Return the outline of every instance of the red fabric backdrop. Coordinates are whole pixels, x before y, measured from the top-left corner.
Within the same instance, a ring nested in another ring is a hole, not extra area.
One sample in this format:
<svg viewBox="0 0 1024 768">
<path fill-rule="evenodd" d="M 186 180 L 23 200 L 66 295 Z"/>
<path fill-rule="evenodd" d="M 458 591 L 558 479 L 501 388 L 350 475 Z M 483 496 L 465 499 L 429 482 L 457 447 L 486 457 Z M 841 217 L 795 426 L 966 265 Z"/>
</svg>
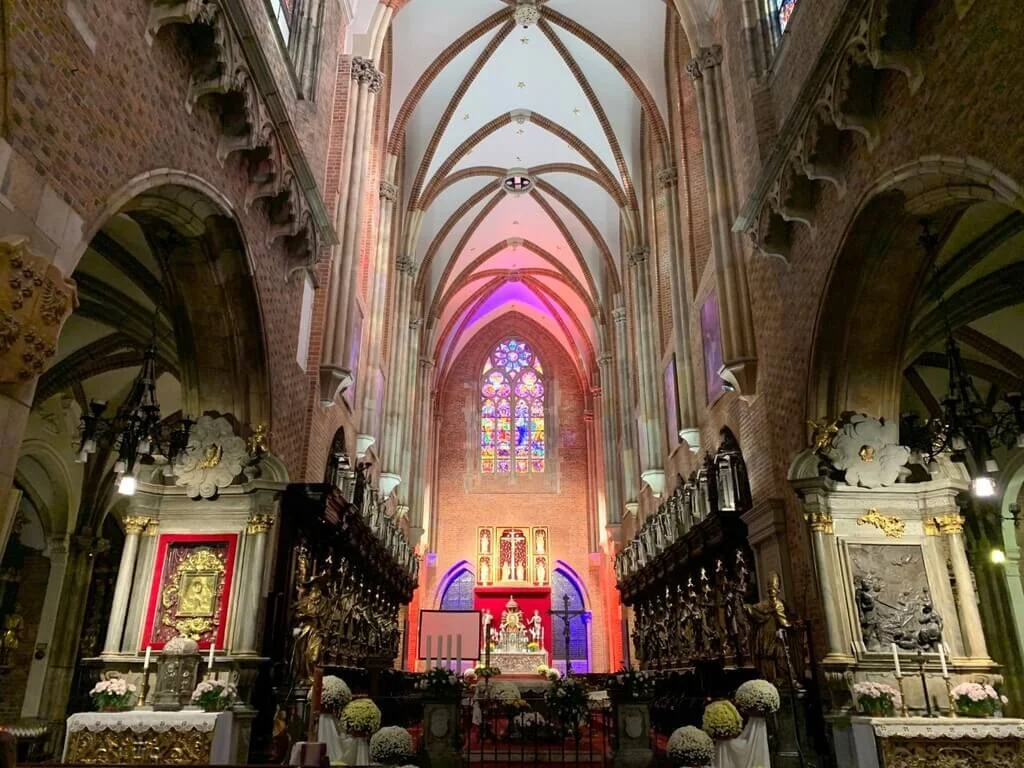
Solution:
<svg viewBox="0 0 1024 768">
<path fill-rule="evenodd" d="M 548 664 L 551 658 L 551 600 L 549 587 L 518 587 L 502 586 L 500 587 L 476 587 L 474 606 L 477 611 L 490 610 L 494 617 L 492 627 L 497 628 L 500 623 L 501 615 L 510 596 L 516 600 L 523 615 L 523 621 L 529 628 L 529 621 L 536 609 L 542 617 L 545 649 L 548 653 Z"/>
</svg>

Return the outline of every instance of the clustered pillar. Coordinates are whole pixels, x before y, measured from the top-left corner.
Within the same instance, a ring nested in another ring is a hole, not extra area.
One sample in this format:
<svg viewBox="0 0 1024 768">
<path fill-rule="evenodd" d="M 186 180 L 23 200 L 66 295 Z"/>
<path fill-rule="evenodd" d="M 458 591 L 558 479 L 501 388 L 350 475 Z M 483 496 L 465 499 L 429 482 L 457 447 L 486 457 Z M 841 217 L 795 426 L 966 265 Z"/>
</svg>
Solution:
<svg viewBox="0 0 1024 768">
<path fill-rule="evenodd" d="M 383 84 L 383 77 L 370 58 L 353 57 L 351 70 L 353 80 L 358 84 L 351 92 L 349 106 L 353 119 L 347 121 L 339 198 L 335 218 L 339 226 L 340 243 L 332 265 L 321 372 L 321 401 L 331 404 L 339 392 L 348 388 L 354 381 L 354 363 L 347 358 L 352 342 L 349 338 L 351 313 L 355 311 L 355 293 L 360 241 L 359 232 L 366 205 L 365 185 L 368 172 L 374 101 Z"/>
<path fill-rule="evenodd" d="M 408 372 L 408 356 L 410 331 L 410 307 L 412 303 L 415 267 L 412 261 L 406 258 L 399 258 L 396 263 L 394 290 L 395 300 L 392 306 L 392 326 L 390 350 L 389 377 L 386 388 L 385 409 L 384 441 L 382 463 L 382 477 L 395 487 L 402 481 L 401 470 L 403 448 L 401 444 L 404 410 L 407 404 L 406 376 Z"/>
<path fill-rule="evenodd" d="M 616 428 L 613 368 L 613 356 L 606 352 L 601 355 L 598 360 L 601 387 L 595 390 L 595 407 L 601 414 L 601 424 L 607 507 L 607 525 L 616 526 L 621 525 L 622 502 L 619 484 L 619 468 L 615 460 L 616 436 L 619 432 Z"/>
<path fill-rule="evenodd" d="M 725 98 L 721 68 L 722 60 L 721 46 L 702 49 L 699 56 L 688 63 L 687 69 L 695 87 L 705 165 L 711 224 L 710 229 L 718 295 L 723 361 L 722 376 L 741 394 L 752 394 L 756 384 L 756 349 L 745 263 L 737 235 L 732 231 L 735 195 L 725 108 Z"/>
<path fill-rule="evenodd" d="M 625 306 L 615 307 L 612 313 L 615 330 L 616 366 L 618 385 L 618 400 L 620 416 L 621 453 L 622 463 L 621 473 L 622 481 L 622 512 L 637 502 L 639 488 L 636 468 L 635 423 L 632 402 L 629 369 L 629 350 L 627 342 L 627 318 Z"/>
</svg>

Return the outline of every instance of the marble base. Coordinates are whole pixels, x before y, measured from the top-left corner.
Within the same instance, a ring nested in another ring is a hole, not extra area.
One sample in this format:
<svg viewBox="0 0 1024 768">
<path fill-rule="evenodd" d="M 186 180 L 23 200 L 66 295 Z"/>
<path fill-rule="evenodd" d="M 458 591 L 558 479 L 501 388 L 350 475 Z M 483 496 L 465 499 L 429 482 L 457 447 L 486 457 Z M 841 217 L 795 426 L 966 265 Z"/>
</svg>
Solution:
<svg viewBox="0 0 1024 768">
<path fill-rule="evenodd" d="M 538 651 L 534 652 L 510 653 L 491 652 L 490 664 L 499 668 L 503 676 L 514 675 L 537 675 L 537 666 L 548 663 L 548 655 L 546 651 Z"/>
</svg>

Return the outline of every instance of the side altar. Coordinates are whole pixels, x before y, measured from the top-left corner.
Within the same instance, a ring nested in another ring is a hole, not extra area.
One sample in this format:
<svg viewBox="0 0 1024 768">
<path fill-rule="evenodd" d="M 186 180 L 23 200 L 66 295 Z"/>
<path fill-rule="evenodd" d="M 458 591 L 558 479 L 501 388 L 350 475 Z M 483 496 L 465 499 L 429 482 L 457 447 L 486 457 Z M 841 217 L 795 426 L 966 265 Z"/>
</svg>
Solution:
<svg viewBox="0 0 1024 768">
<path fill-rule="evenodd" d="M 490 608 L 482 608 L 482 620 L 486 642 L 486 662 L 488 666 L 495 666 L 502 670 L 503 675 L 534 675 L 538 666 L 548 662 L 548 653 L 545 647 L 545 636 L 544 619 L 539 608 L 534 608 L 532 616 L 526 618 L 514 597 L 510 596 L 495 627 L 494 616 Z M 550 594 L 545 594 L 546 599 L 550 601 Z"/>
</svg>

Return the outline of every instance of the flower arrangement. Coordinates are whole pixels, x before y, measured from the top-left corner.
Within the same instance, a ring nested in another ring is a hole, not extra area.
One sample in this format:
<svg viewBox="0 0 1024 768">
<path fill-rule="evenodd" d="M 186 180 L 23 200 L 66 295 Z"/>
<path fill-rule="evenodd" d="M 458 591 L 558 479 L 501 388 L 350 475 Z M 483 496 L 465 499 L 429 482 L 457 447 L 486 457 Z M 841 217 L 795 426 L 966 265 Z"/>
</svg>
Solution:
<svg viewBox="0 0 1024 768">
<path fill-rule="evenodd" d="M 332 675 L 326 675 L 322 681 L 321 704 L 324 711 L 335 717 L 352 701 L 352 694 L 347 684 L 339 677 Z"/>
<path fill-rule="evenodd" d="M 741 734 L 743 727 L 743 721 L 736 707 L 729 700 L 720 700 L 708 704 L 704 711 L 702 722 L 702 730 L 708 734 L 712 739 L 725 740 L 736 738 Z"/>
<path fill-rule="evenodd" d="M 653 696 L 655 691 L 655 678 L 651 673 L 630 667 L 619 671 L 609 682 L 609 687 L 614 695 L 624 700 L 634 700 L 647 699 Z"/>
<path fill-rule="evenodd" d="M 874 716 L 891 716 L 894 712 L 895 706 L 899 704 L 901 700 L 899 692 L 894 688 L 885 684 L 867 681 L 855 683 L 853 690 L 859 710 L 864 714 Z"/>
<path fill-rule="evenodd" d="M 666 754 L 671 764 L 680 768 L 702 768 L 711 764 L 714 754 L 714 744 L 712 738 L 702 730 L 692 725 L 676 729 L 671 735 L 667 744 Z"/>
<path fill-rule="evenodd" d="M 540 648 L 538 642 L 534 641 L 530 641 L 527 645 L 527 650 L 530 652 L 537 652 Z"/>
<path fill-rule="evenodd" d="M 201 707 L 206 711 L 222 711 L 235 702 L 237 696 L 235 686 L 219 680 L 204 680 L 198 684 L 191 696 L 192 703 Z"/>
<path fill-rule="evenodd" d="M 477 682 L 478 678 L 478 674 L 477 669 L 471 668 L 467 669 L 463 672 L 463 679 L 466 685 L 471 686 Z"/>
<path fill-rule="evenodd" d="M 374 733 L 370 741 L 369 748 L 370 758 L 374 763 L 389 766 L 396 766 L 412 757 L 414 753 L 413 740 L 408 731 L 398 726 L 387 726 Z"/>
<path fill-rule="evenodd" d="M 197 642 L 187 637 L 177 636 L 168 641 L 162 649 L 162 653 L 168 655 L 189 655 L 198 654 L 199 651 Z"/>
<path fill-rule="evenodd" d="M 746 716 L 766 717 L 778 711 L 780 707 L 780 697 L 777 688 L 767 680 L 749 680 L 738 687 L 734 698 L 737 709 Z"/>
<path fill-rule="evenodd" d="M 343 708 L 340 719 L 341 726 L 349 735 L 357 737 L 368 737 L 380 729 L 381 719 L 381 712 L 371 699 L 355 699 Z"/>
<path fill-rule="evenodd" d="M 132 707 L 137 689 L 135 685 L 120 677 L 111 677 L 111 678 L 99 681 L 89 692 L 98 711 L 124 711 Z"/>
<path fill-rule="evenodd" d="M 485 679 L 501 675 L 501 669 L 495 666 L 490 666 L 479 664 L 473 670 L 477 676 Z"/>
<path fill-rule="evenodd" d="M 558 677 L 552 679 L 552 684 L 545 693 L 545 701 L 552 716 L 559 721 L 565 731 L 569 733 L 574 732 L 589 717 L 589 700 L 587 691 L 581 682 L 571 677 L 565 678 Z"/>
<path fill-rule="evenodd" d="M 417 684 L 417 688 L 424 691 L 429 698 L 437 700 L 448 701 L 460 699 L 465 690 L 465 682 L 463 678 L 448 669 L 437 667 L 426 673 Z"/>
<path fill-rule="evenodd" d="M 958 713 L 966 716 L 981 717 L 995 716 L 1000 708 L 1001 704 L 1005 704 L 1008 700 L 1005 696 L 1001 696 L 995 688 L 990 685 L 973 682 L 966 682 L 958 685 L 952 689 L 951 694 Z"/>
</svg>

